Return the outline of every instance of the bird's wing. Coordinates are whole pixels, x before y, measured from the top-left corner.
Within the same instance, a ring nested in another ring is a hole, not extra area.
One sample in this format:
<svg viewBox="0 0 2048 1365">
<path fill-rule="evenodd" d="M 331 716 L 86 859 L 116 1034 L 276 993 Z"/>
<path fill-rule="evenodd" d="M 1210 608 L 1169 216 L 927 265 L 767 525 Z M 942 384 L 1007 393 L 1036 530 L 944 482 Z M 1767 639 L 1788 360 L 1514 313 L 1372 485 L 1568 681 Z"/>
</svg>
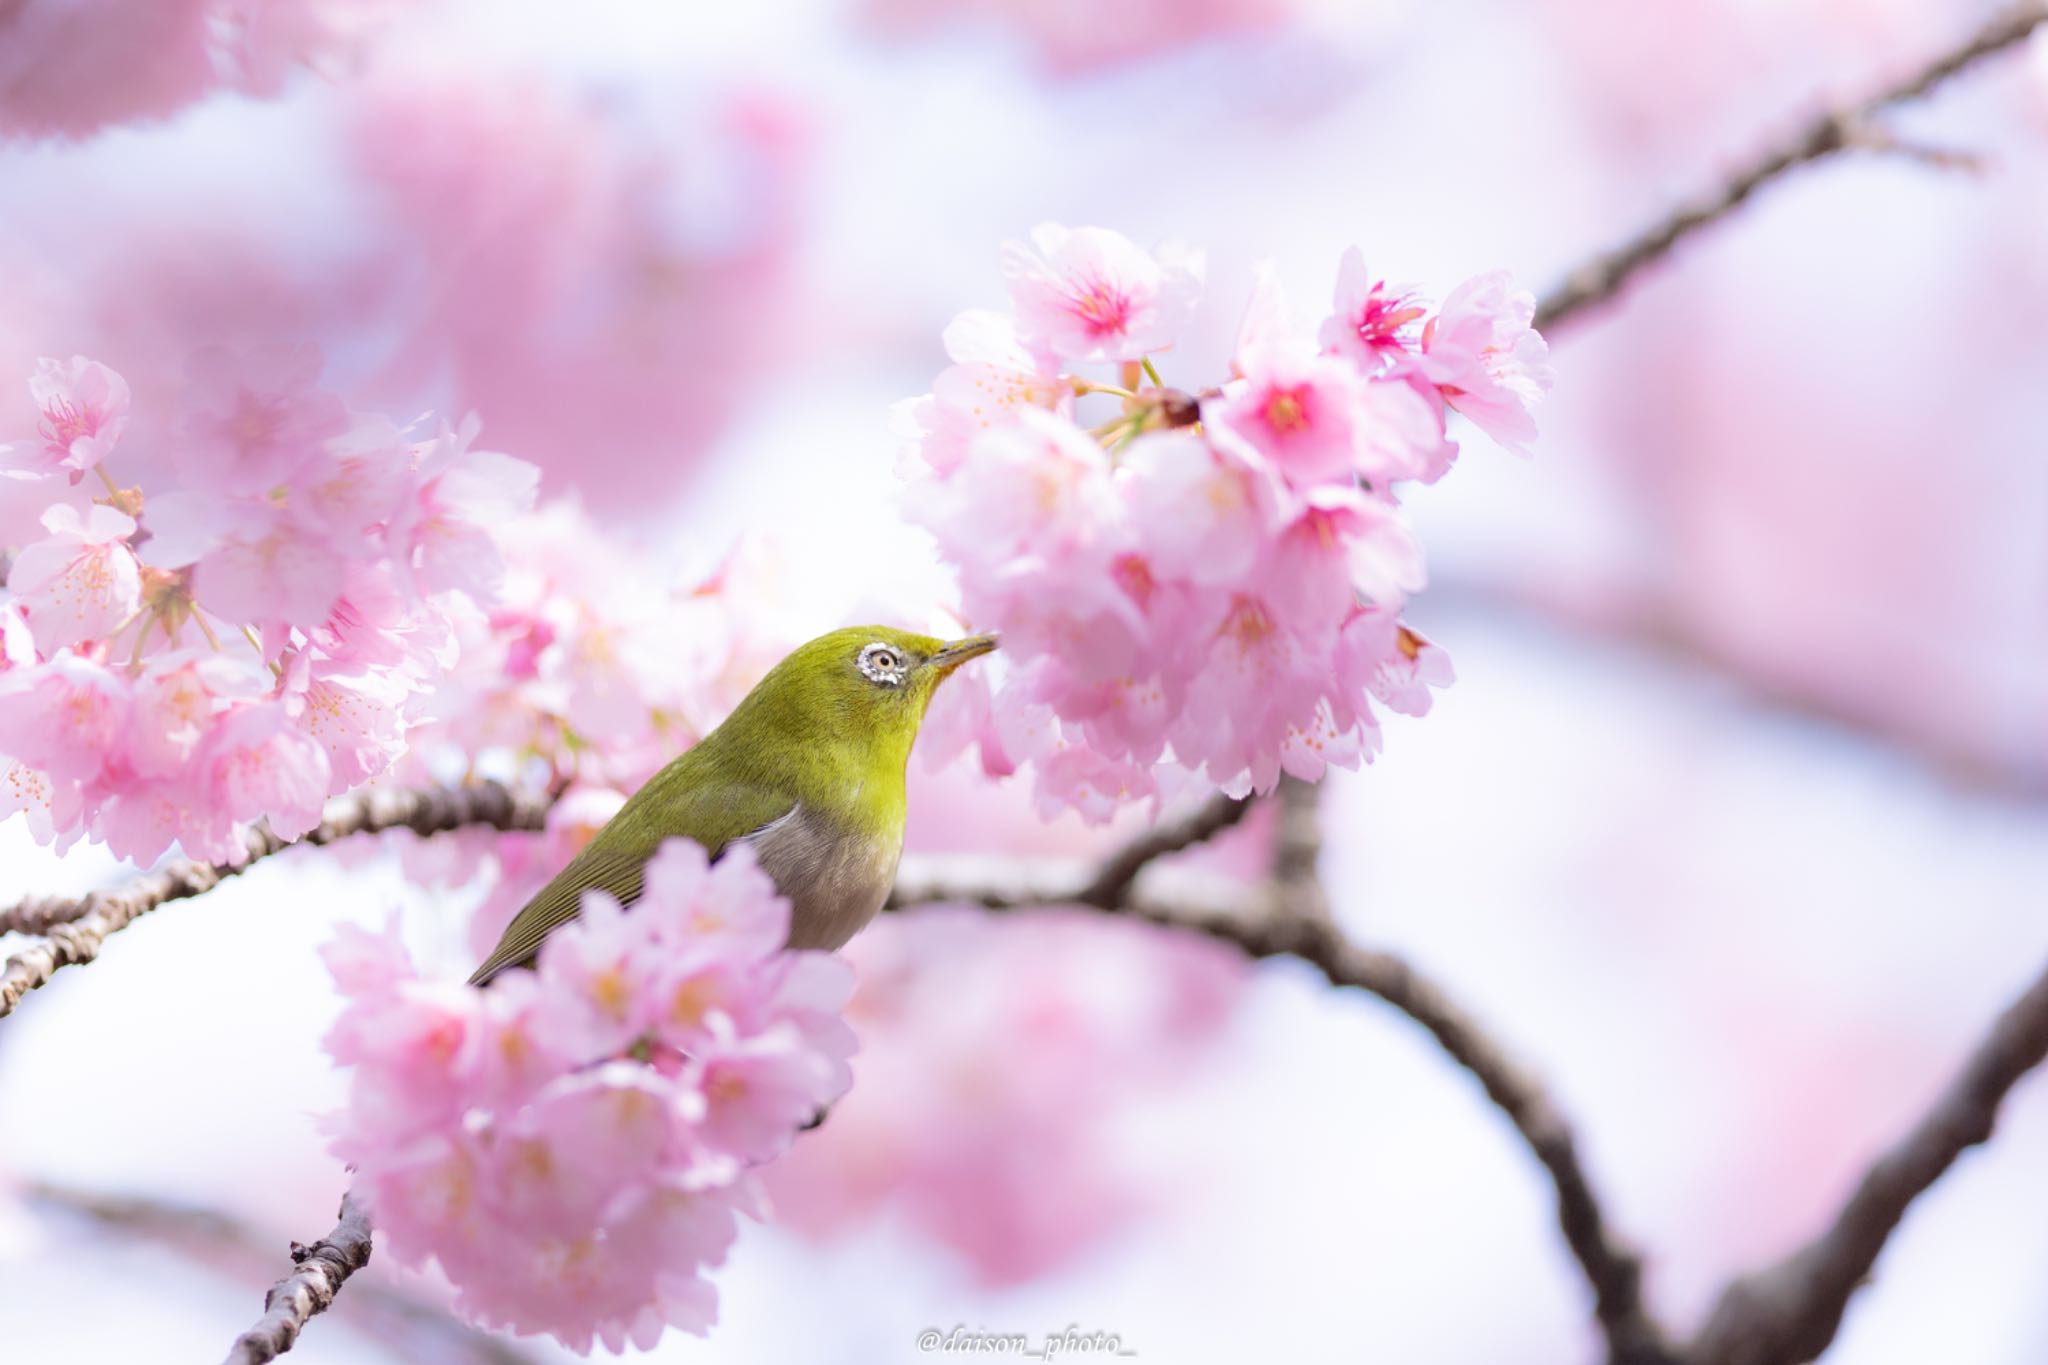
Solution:
<svg viewBox="0 0 2048 1365">
<path fill-rule="evenodd" d="M 588 845 L 513 918 L 497 947 L 469 980 L 479 986 L 510 967 L 531 965 L 547 935 L 579 914 L 582 894 L 587 889 L 603 890 L 629 906 L 641 896 L 645 864 L 669 836 L 697 839 L 714 861 L 735 840 L 748 838 L 793 811 L 794 799 L 757 788 L 663 781 L 664 773 L 634 795 Z"/>
</svg>

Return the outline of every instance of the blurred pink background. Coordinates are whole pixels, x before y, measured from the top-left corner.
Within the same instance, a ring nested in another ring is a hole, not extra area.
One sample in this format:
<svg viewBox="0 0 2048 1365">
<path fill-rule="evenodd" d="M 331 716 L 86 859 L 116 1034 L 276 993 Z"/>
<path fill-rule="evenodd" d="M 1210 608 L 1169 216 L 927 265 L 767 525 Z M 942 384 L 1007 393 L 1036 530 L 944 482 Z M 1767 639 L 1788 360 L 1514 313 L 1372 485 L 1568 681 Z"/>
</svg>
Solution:
<svg viewBox="0 0 2048 1365">
<path fill-rule="evenodd" d="M 538 462 L 663 576 L 710 570 L 742 532 L 768 545 L 790 635 L 935 603 L 930 547 L 897 518 L 888 405 L 927 387 L 952 313 L 998 300 L 997 244 L 1051 218 L 1206 246 L 1211 288 L 1188 374 L 1218 371 L 1257 260 L 1271 257 L 1301 307 L 1320 307 L 1343 247 L 1433 289 L 1498 265 L 1538 290 L 1707 181 L 1821 98 L 1848 98 L 1964 32 L 1992 7 L 1960 0 L 1450 0 L 1236 0 L 1201 5 L 790 0 L 748 6 L 308 4 L 313 28 L 265 30 L 238 1 L 219 48 L 191 31 L 117 46 L 63 27 L 53 0 L 0 8 L 0 385 L 44 355 L 91 354 L 125 373 L 140 404 L 174 392 L 197 345 L 316 341 L 351 402 L 482 417 L 486 444 Z M 1325 790 L 1326 872 L 1346 927 L 1439 975 L 1555 1087 L 1620 1228 L 1646 1250 L 1651 1302 L 1689 1326 L 1725 1279 L 1808 1238 L 2048 951 L 2048 255 L 2048 55 L 2009 55 L 1893 120 L 1902 136 L 1984 157 L 1979 174 L 1860 154 L 1805 170 L 1552 339 L 1559 378 L 1533 463 L 1474 444 L 1458 475 L 1412 499 L 1433 572 L 1413 618 L 1453 655 L 1460 678 L 1426 721 L 1390 724 L 1384 757 Z M 1589 1311 L 1535 1164 L 1471 1082 L 1400 1017 L 1283 964 L 1250 970 L 1209 948 L 1063 914 L 996 922 L 945 910 L 882 923 L 856 944 L 856 1091 L 776 1173 L 782 1218 L 742 1233 L 709 1342 L 671 1335 L 659 1360 L 914 1361 L 919 1330 L 1113 1331 L 1143 1359 L 1567 1364 L 1597 1357 Z M 313 950 L 336 924 L 434 900 L 386 852 L 347 860 L 295 854 L 139 925 L 0 1029 L 0 1181 L 144 1195 L 227 1211 L 280 1250 L 327 1228 L 340 1182 L 312 1121 L 340 1092 L 317 1044 L 335 1008 Z M 2048 1087 L 2020 1087 L 1997 1137 L 1917 1205 L 1826 1359 L 1850 1365 L 2048 1360 Z M 253 1315 L 271 1275 L 114 1233 L 32 1198 L 0 1199 L 0 1336 L 21 1361 L 211 1360 Z M 1025 792 L 913 767 L 912 849 L 1084 854 L 1104 836 L 1033 819 Z M 352 1309 L 353 1287 L 292 1353 L 305 1363 L 468 1358 L 431 1332 L 397 1348 Z M 53 856 L 0 824 L 0 897 L 96 885 L 107 859 Z"/>
</svg>

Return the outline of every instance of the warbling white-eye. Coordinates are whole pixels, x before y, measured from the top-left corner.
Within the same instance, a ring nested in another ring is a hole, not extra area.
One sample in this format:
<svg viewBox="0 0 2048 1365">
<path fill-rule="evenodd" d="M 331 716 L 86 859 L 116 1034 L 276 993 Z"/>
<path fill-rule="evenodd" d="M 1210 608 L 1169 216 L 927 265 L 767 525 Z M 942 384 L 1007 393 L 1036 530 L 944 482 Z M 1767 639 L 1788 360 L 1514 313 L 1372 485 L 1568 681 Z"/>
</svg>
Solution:
<svg viewBox="0 0 2048 1365">
<path fill-rule="evenodd" d="M 531 964 L 548 933 L 579 915 L 582 891 L 601 888 L 629 906 L 641 893 L 644 866 L 666 838 L 685 837 L 699 842 L 714 859 L 735 840 L 751 842 L 762 866 L 793 907 L 789 947 L 831 950 L 842 945 L 880 910 L 895 878 L 905 828 L 905 770 L 913 742 L 936 687 L 959 665 L 997 647 L 990 635 L 947 641 L 872 625 L 835 631 L 797 648 L 765 676 L 722 724 L 642 786 L 564 869 L 521 910 L 471 981 L 480 985 L 507 968 Z"/>
</svg>

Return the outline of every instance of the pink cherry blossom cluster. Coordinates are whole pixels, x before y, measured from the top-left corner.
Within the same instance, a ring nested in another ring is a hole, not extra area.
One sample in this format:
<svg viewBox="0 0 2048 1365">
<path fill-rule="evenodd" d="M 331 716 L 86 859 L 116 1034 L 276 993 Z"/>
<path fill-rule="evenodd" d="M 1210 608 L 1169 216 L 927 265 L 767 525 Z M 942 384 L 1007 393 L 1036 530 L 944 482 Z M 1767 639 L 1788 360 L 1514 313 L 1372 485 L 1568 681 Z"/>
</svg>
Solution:
<svg viewBox="0 0 2048 1365">
<path fill-rule="evenodd" d="M 600 529 L 575 500 L 557 499 L 495 528 L 507 568 L 489 605 L 458 603 L 451 608 L 457 662 L 441 677 L 432 716 L 414 731 L 406 769 L 412 777 L 454 776 L 447 765 L 460 762 L 510 781 L 630 791 L 712 728 L 797 638 L 767 638 L 772 632 L 774 586 L 755 546 L 746 543 L 706 578 L 672 577 L 655 570 L 652 551 Z"/>
<path fill-rule="evenodd" d="M 129 389 L 118 373 L 87 358 L 42 362 L 30 384 L 34 435 L 0 448 L 0 548 L 9 552 L 0 618 L 0 814 L 26 810 L 37 838 L 65 845 L 91 834 L 122 856 L 151 861 L 175 841 L 191 856 L 228 861 L 243 857 L 242 829 L 260 818 L 289 838 L 317 824 L 324 801 L 384 772 L 402 749 L 409 710 L 451 660 L 450 607 L 460 598 L 488 599 L 503 571 L 493 527 L 531 499 L 536 473 L 522 461 L 470 449 L 473 427 L 419 439 L 321 389 L 317 349 L 274 345 L 236 355 L 214 349 L 193 355 L 180 419 L 130 412 Z M 109 470 L 138 473 L 143 482 L 123 487 Z"/>
<path fill-rule="evenodd" d="M 752 1167 L 780 1155 L 817 1111 L 847 1090 L 853 1035 L 839 1015 L 851 990 L 851 970 L 825 953 L 782 952 L 790 909 L 744 847 L 710 865 L 698 845 L 673 839 L 646 866 L 644 894 L 629 913 L 604 892 L 585 892 L 580 918 L 548 937 L 535 971 L 511 970 L 483 989 L 423 977 L 392 930 L 345 929 L 327 951 L 328 965 L 348 1003 L 327 1041 L 336 1062 L 354 1067 L 347 1108 L 333 1119 L 333 1152 L 357 1168 L 357 1190 L 369 1203 L 384 1248 L 405 1265 L 439 1264 L 467 1317 L 520 1333 L 549 1332 L 574 1349 L 650 1347 L 669 1323 L 700 1334 L 715 1320 L 716 1295 L 702 1271 L 721 1262 L 736 1234 L 735 1215 L 762 1207 Z"/>
<path fill-rule="evenodd" d="M 762 541 L 742 540 L 708 576 L 659 573 L 654 552 L 597 525 L 574 499 L 556 499 L 496 527 L 507 570 L 489 606 L 458 598 L 448 604 L 456 655 L 406 734 L 407 747 L 392 772 L 407 781 L 426 783 L 484 776 L 561 793 L 542 833 L 472 830 L 404 844 L 406 871 L 418 883 L 450 889 L 487 887 L 470 929 L 475 952 L 485 954 L 523 903 L 588 841 L 634 789 L 717 724 L 759 678 L 815 625 L 786 596 L 773 553 Z"/>
<path fill-rule="evenodd" d="M 329 67 L 347 58 L 400 7 L 402 0 L 18 0 L 0 8 L 0 135 L 87 135 L 109 124 L 166 116 L 219 88 L 271 95 L 296 66 Z"/>
<path fill-rule="evenodd" d="M 1534 301 L 1497 272 L 1463 283 L 1433 312 L 1411 290 L 1374 277 L 1355 248 L 1342 259 L 1333 308 L 1312 341 L 1290 330 L 1271 271 L 1262 272 L 1224 383 L 1191 391 L 1167 386 L 1156 363 L 1196 315 L 1202 262 L 1179 249 L 1148 253 L 1110 230 L 1045 226 L 1004 254 L 1012 311 L 963 313 L 944 335 L 952 366 L 898 412 L 912 448 L 908 505 L 958 571 L 965 617 L 1004 636 L 1007 677 L 978 710 L 972 684 L 939 707 L 936 719 L 953 742 L 976 741 L 990 773 L 1033 764 L 1041 806 L 1105 819 L 1123 799 L 1158 797 L 1198 776 L 1231 792 L 1271 789 L 1282 770 L 1313 781 L 1332 763 L 1353 767 L 1379 746 L 1371 700 L 1417 715 L 1452 674 L 1444 654 L 1401 622 L 1403 603 L 1425 583 L 1422 554 L 1397 502 L 1401 485 L 1439 479 L 1458 453 L 1445 424 L 1450 409 L 1517 451 L 1536 435 L 1531 409 L 1552 380 L 1544 341 L 1530 326 Z M 1082 417 L 1083 404 L 1111 404 L 1100 421 Z"/>
</svg>

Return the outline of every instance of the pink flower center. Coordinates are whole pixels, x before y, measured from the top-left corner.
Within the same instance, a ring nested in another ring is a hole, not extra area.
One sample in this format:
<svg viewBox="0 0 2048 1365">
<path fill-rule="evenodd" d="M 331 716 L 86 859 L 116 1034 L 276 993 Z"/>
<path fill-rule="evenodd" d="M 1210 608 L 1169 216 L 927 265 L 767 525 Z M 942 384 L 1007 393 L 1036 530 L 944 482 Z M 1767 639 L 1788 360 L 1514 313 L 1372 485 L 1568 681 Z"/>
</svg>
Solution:
<svg viewBox="0 0 2048 1365">
<path fill-rule="evenodd" d="M 1374 284 L 1354 323 L 1356 334 L 1368 348 L 1378 349 L 1403 346 L 1401 331 L 1425 314 L 1424 308 L 1415 305 L 1407 295 L 1385 295 L 1383 284 Z"/>
<path fill-rule="evenodd" d="M 1284 435 L 1309 426 L 1307 396 L 1302 385 L 1287 389 L 1275 388 L 1270 392 L 1264 412 L 1265 420 L 1275 433 Z"/>
<path fill-rule="evenodd" d="M 616 1019 L 622 1019 L 625 1015 L 632 996 L 622 966 L 616 965 L 596 975 L 590 983 L 590 995 L 603 1012 Z"/>
<path fill-rule="evenodd" d="M 235 416 L 228 422 L 227 433 L 241 452 L 245 454 L 267 450 L 276 443 L 284 424 L 284 414 L 280 405 L 263 401 L 243 392 L 240 396 Z"/>
<path fill-rule="evenodd" d="M 422 1041 L 422 1051 L 437 1064 L 445 1064 L 454 1058 L 462 1045 L 465 1030 L 460 1020 L 444 1020 L 434 1026 Z"/>
<path fill-rule="evenodd" d="M 1221 635 L 1237 645 L 1246 654 L 1260 648 L 1275 632 L 1276 627 L 1262 603 L 1252 598 L 1240 596 L 1235 599 L 1231 612 L 1221 627 Z"/>
<path fill-rule="evenodd" d="M 1156 583 L 1147 562 L 1139 555 L 1127 553 L 1117 558 L 1112 565 L 1112 575 L 1116 583 L 1142 608 L 1147 607 L 1156 587 Z"/>
<path fill-rule="evenodd" d="M 715 999 L 715 991 L 711 982 L 695 977 L 679 986 L 672 996 L 670 1007 L 670 1019 L 676 1026 L 692 1029 L 701 1027 L 707 1013 Z"/>
<path fill-rule="evenodd" d="M 1091 336 L 1122 332 L 1127 328 L 1132 310 L 1132 302 L 1128 294 L 1110 282 L 1099 277 L 1092 277 L 1078 283 L 1068 302 L 1069 311 L 1083 322 Z"/>
<path fill-rule="evenodd" d="M 68 454 L 73 443 L 80 439 L 96 436 L 100 423 L 100 414 L 90 408 L 81 408 L 67 399 L 59 397 L 51 400 L 43 410 L 44 420 L 39 426 L 39 432 L 53 453 Z"/>
<path fill-rule="evenodd" d="M 99 693 L 88 689 L 82 689 L 71 694 L 66 700 L 64 708 L 70 725 L 80 731 L 86 731 L 97 725 L 105 709 L 103 700 Z"/>
</svg>

